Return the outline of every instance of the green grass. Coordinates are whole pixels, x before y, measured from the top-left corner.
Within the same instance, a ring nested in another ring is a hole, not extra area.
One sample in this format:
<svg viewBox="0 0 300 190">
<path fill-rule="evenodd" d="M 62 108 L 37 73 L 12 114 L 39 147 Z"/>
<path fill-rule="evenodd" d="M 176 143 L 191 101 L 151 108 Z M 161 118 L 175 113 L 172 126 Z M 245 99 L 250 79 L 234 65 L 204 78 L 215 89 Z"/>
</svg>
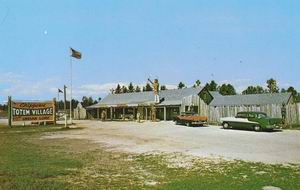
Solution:
<svg viewBox="0 0 300 190">
<path fill-rule="evenodd" d="M 267 164 L 238 161 L 215 160 L 191 157 L 180 154 L 130 154 L 110 150 L 98 144 L 85 140 L 59 139 L 41 139 L 41 135 L 59 132 L 67 133 L 71 130 L 82 130 L 80 129 L 62 129 L 56 126 L 37 126 L 15 127 L 11 128 L 0 126 L 0 189 L 119 189 L 228 189 L 232 190 L 237 189 L 262 189 L 263 186 L 275 186 L 284 189 L 300 189 L 300 166 L 296 165 L 285 166 L 281 165 L 267 165 Z"/>
<path fill-rule="evenodd" d="M 0 130 L 0 151 L 0 184 L 2 184 L 0 188 L 5 189 L 62 189 L 67 186 L 64 181 L 56 180 L 59 177 L 70 173 L 64 169 L 69 168 L 78 168 L 82 166 L 82 162 L 73 159 L 67 155 L 58 154 L 57 152 L 48 151 L 41 146 L 30 143 L 25 140 L 28 138 L 33 138 L 42 132 L 47 132 L 61 130 L 60 128 L 56 127 L 42 126 L 44 127 L 18 127 L 8 128 L 2 126 Z"/>
</svg>

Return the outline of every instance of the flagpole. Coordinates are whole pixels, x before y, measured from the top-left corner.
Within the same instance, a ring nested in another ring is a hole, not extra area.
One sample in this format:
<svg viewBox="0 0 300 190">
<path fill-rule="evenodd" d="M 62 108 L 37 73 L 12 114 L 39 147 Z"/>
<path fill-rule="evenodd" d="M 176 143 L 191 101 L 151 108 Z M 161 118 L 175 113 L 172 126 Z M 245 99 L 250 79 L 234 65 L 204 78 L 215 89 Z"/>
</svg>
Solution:
<svg viewBox="0 0 300 190">
<path fill-rule="evenodd" d="M 72 124 L 72 77 L 73 79 L 72 74 L 73 76 L 72 67 L 72 56 L 70 56 L 70 71 L 71 69 L 70 74 L 71 75 L 70 78 L 71 79 L 70 86 L 70 124 Z"/>
</svg>

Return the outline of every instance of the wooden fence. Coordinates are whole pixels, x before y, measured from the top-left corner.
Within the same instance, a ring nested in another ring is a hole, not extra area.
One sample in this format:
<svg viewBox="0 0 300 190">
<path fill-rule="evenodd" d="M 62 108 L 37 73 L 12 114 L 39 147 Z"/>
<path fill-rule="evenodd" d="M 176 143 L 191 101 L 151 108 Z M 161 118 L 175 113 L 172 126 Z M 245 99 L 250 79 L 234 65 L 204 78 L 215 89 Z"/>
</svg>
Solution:
<svg viewBox="0 0 300 190">
<path fill-rule="evenodd" d="M 253 106 L 225 106 L 215 107 L 207 105 L 206 103 L 199 98 L 199 96 L 188 96 L 183 99 L 182 102 L 181 110 L 182 110 L 187 106 L 191 106 L 198 105 L 198 111 L 200 115 L 208 116 L 209 120 L 209 122 L 215 123 L 219 123 L 220 122 L 220 118 L 225 117 L 231 117 L 235 116 L 238 112 L 245 111 L 259 111 L 267 113 L 268 116 L 273 117 L 281 118 L 281 111 L 282 105 L 280 104 L 257 105 Z M 288 104 L 286 107 L 287 112 L 286 119 L 286 123 L 290 125 L 293 124 L 300 124 L 300 103 L 296 104 Z"/>
</svg>

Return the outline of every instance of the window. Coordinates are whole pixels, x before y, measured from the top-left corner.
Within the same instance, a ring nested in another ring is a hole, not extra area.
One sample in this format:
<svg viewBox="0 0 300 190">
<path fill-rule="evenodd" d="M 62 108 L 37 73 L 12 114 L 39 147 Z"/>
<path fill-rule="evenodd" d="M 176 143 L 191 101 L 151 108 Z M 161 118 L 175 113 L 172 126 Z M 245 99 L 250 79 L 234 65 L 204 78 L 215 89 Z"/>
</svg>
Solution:
<svg viewBox="0 0 300 190">
<path fill-rule="evenodd" d="M 236 117 L 237 118 L 247 118 L 247 114 L 245 113 L 238 113 Z"/>
<path fill-rule="evenodd" d="M 261 118 L 266 118 L 268 116 L 266 114 L 260 113 L 258 115 L 259 120 Z"/>
</svg>

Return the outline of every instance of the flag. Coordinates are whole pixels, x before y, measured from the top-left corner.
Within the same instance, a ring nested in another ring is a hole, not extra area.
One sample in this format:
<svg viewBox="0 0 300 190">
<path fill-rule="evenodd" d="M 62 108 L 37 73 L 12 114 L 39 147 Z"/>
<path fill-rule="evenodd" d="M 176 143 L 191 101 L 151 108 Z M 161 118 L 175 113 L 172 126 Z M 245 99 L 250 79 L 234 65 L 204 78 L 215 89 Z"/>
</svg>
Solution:
<svg viewBox="0 0 300 190">
<path fill-rule="evenodd" d="M 73 48 L 69 48 L 71 49 L 71 56 L 78 59 L 81 59 L 82 56 L 80 52 L 73 49 Z"/>
<path fill-rule="evenodd" d="M 60 89 L 58 89 L 58 93 L 62 93 L 64 92 Z"/>
</svg>

